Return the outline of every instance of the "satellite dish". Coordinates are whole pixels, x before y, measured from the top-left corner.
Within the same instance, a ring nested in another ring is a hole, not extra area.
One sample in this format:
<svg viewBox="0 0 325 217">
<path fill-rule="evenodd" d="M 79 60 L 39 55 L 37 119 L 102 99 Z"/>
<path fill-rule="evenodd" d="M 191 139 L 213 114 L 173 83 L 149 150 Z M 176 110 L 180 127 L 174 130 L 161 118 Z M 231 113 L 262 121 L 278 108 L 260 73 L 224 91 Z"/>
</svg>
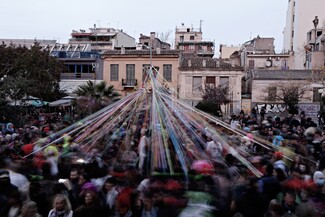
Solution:
<svg viewBox="0 0 325 217">
<path fill-rule="evenodd" d="M 271 67 L 272 65 L 272 61 L 271 60 L 267 60 L 266 63 L 266 67 Z"/>
</svg>

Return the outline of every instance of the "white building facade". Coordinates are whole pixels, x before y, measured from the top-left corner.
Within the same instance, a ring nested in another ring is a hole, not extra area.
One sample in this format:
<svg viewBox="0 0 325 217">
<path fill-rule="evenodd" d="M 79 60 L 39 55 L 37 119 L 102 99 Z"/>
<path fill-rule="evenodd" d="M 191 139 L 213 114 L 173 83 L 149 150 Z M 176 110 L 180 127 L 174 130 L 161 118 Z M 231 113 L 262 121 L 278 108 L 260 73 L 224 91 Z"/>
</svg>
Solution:
<svg viewBox="0 0 325 217">
<path fill-rule="evenodd" d="M 283 48 L 285 52 L 289 51 L 293 52 L 294 58 L 294 69 L 304 69 L 306 64 L 305 46 L 307 45 L 306 36 L 308 31 L 315 28 L 313 21 L 316 15 L 319 19 L 318 28 L 322 28 L 325 24 L 325 0 L 288 0 L 288 6 L 286 18 L 286 25 L 283 32 L 284 33 Z"/>
</svg>

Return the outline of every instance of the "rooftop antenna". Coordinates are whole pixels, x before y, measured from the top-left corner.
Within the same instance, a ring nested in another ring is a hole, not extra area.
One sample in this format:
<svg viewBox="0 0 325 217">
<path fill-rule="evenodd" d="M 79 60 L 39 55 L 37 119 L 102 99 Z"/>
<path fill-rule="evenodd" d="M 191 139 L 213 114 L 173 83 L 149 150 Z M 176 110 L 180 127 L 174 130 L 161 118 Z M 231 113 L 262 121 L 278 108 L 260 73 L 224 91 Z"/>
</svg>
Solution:
<svg viewBox="0 0 325 217">
<path fill-rule="evenodd" d="M 202 26 L 203 20 L 200 20 L 200 32 L 202 32 Z"/>
<path fill-rule="evenodd" d="M 96 21 L 98 24 L 99 28 L 101 28 L 101 20 L 96 20 Z"/>
</svg>

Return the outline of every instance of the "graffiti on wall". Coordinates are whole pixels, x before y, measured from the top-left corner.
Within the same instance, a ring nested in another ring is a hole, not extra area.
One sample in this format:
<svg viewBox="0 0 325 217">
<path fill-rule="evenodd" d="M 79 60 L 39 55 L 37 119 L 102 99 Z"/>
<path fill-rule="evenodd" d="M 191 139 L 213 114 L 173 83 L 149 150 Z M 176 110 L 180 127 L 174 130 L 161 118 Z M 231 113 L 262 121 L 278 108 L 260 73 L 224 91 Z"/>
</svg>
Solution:
<svg viewBox="0 0 325 217">
<path fill-rule="evenodd" d="M 259 114 L 261 110 L 261 108 L 265 107 L 266 113 L 282 113 L 286 111 L 287 109 L 287 107 L 285 105 L 281 104 L 256 104 L 257 110 Z"/>
<path fill-rule="evenodd" d="M 256 104 L 255 106 L 255 110 L 256 108 L 259 114 L 260 112 L 262 107 L 264 107 L 266 111 L 266 113 L 276 113 L 276 114 L 280 113 L 284 113 L 288 110 L 287 109 L 286 105 L 282 104 L 270 104 L 265 103 L 261 104 Z M 317 115 L 320 109 L 320 105 L 316 103 L 305 104 L 301 103 L 303 104 L 299 104 L 299 113 L 304 110 L 306 117 L 311 117 L 314 121 L 314 119 L 316 120 L 317 119 Z"/>
<path fill-rule="evenodd" d="M 318 113 L 320 109 L 320 105 L 318 104 L 299 104 L 299 110 L 300 112 L 303 111 L 305 112 L 306 117 L 311 117 L 314 121 L 316 120 L 317 122 L 317 119 Z"/>
</svg>

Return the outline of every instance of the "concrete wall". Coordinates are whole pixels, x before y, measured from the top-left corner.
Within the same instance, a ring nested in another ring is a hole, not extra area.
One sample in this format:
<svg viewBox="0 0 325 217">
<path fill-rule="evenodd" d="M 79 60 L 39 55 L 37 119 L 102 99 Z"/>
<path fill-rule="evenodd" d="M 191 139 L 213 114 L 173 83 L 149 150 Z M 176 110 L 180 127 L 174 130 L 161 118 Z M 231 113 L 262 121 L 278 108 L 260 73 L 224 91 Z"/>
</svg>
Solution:
<svg viewBox="0 0 325 217">
<path fill-rule="evenodd" d="M 132 37 L 124 33 L 125 32 L 118 31 L 115 41 L 115 47 L 135 47 L 136 45 L 135 39 Z"/>
<path fill-rule="evenodd" d="M 207 76 L 215 76 L 216 85 L 219 85 L 220 77 L 229 77 L 229 84 L 231 95 L 233 102 L 233 110 L 235 113 L 241 111 L 241 83 L 242 71 L 230 71 L 205 70 L 195 71 L 181 71 L 179 78 L 179 97 L 182 99 L 192 103 L 192 105 L 201 100 L 202 100 L 202 93 L 193 93 L 193 76 L 202 76 L 202 87 L 203 89 Z"/>
<path fill-rule="evenodd" d="M 235 51 L 239 51 L 240 49 L 240 47 L 238 46 L 233 46 L 219 45 L 221 46 L 220 51 L 221 49 L 220 54 L 220 58 L 223 59 L 230 59 L 230 55 L 232 55 Z"/>
</svg>

